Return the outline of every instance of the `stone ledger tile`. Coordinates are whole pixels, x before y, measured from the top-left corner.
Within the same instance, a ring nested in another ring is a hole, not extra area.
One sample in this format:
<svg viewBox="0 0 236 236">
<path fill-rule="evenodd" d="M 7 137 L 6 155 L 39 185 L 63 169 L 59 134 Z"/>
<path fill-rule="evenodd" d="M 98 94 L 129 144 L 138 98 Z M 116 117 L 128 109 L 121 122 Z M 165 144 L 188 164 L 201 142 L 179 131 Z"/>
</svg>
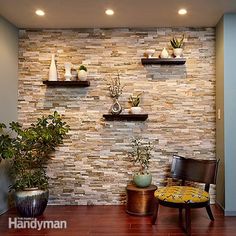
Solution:
<svg viewBox="0 0 236 236">
<path fill-rule="evenodd" d="M 165 185 L 169 170 L 170 161 L 173 154 L 202 159 L 215 159 L 215 28 L 164 28 L 130 29 L 89 29 L 67 30 L 20 30 L 19 43 L 19 84 L 18 105 L 19 121 L 26 126 L 35 121 L 39 116 L 48 114 L 56 110 L 62 114 L 63 119 L 72 127 L 62 146 L 58 147 L 51 160 L 47 170 L 50 177 L 50 203 L 66 205 L 75 204 L 125 204 L 125 187 L 132 178 L 132 173 L 138 169 L 132 165 L 126 153 L 131 150 L 130 139 L 134 136 L 139 136 L 150 140 L 154 146 L 153 153 L 154 157 L 151 161 L 151 171 L 153 175 L 153 183 L 159 186 Z M 145 113 L 150 114 L 147 122 L 109 122 L 103 120 L 102 115 L 108 111 L 112 103 L 107 88 L 110 79 L 116 76 L 119 70 L 121 81 L 125 86 L 120 102 L 124 108 L 129 108 L 128 99 L 132 93 L 143 92 L 141 105 Z M 42 80 L 47 79 L 50 63 L 51 53 L 56 53 L 58 76 L 62 80 L 64 72 L 64 62 L 70 62 L 77 67 L 82 64 L 87 65 L 91 86 L 87 88 L 50 88 L 42 84 Z M 186 37 L 184 55 L 187 60 L 186 64 L 181 66 L 141 66 L 141 58 L 146 49 L 155 47 L 157 57 L 164 46 L 169 49 L 168 43 L 173 35 L 181 36 L 183 32 Z M 214 203 L 215 193 L 215 188 L 211 188 L 211 194 Z"/>
</svg>

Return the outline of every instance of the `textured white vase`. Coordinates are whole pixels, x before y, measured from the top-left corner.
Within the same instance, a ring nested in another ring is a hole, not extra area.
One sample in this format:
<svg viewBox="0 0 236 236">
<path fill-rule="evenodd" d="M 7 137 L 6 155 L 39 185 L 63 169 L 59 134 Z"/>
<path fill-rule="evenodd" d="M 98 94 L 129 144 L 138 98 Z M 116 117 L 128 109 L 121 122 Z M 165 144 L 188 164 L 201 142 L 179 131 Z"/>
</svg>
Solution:
<svg viewBox="0 0 236 236">
<path fill-rule="evenodd" d="M 140 114 L 142 112 L 142 108 L 140 107 L 131 107 L 130 110 L 132 114 Z"/>
<path fill-rule="evenodd" d="M 65 72 L 64 76 L 66 81 L 70 81 L 72 76 L 71 71 L 71 66 L 72 66 L 70 62 L 65 62 L 67 63 L 64 63 L 65 68 Z"/>
<path fill-rule="evenodd" d="M 147 57 L 150 58 L 154 55 L 155 51 L 155 49 L 147 49 L 145 53 L 146 53 Z"/>
<path fill-rule="evenodd" d="M 180 58 L 182 54 L 183 50 L 182 48 L 175 48 L 174 47 L 173 52 L 176 58 Z"/>
<path fill-rule="evenodd" d="M 78 73 L 78 79 L 82 81 L 86 81 L 87 79 L 87 71 L 83 70 L 79 70 Z"/>
<path fill-rule="evenodd" d="M 167 50 L 165 49 L 167 48 L 163 48 L 163 49 L 160 55 L 161 58 L 168 58 L 169 56 L 169 54 Z"/>
<path fill-rule="evenodd" d="M 49 70 L 49 81 L 57 81 L 57 72 L 55 60 L 55 54 L 52 54 L 50 67 Z"/>
</svg>

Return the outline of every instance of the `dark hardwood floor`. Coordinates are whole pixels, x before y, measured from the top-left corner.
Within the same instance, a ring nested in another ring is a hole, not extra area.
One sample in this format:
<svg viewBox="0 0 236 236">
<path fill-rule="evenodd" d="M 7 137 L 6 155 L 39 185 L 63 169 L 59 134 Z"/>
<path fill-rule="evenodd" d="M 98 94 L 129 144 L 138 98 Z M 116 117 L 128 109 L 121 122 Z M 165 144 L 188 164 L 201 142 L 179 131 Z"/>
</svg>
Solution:
<svg viewBox="0 0 236 236">
<path fill-rule="evenodd" d="M 94 236 L 147 236 L 151 235 L 162 236 L 180 236 L 185 235 L 180 227 L 178 219 L 178 210 L 164 207 L 160 207 L 157 224 L 153 226 L 151 224 L 151 217 L 149 216 L 141 217 L 128 215 L 125 211 L 125 206 L 48 206 L 43 216 L 38 218 L 41 220 L 48 220 L 52 221 L 57 220 L 67 220 L 67 229 L 44 229 L 40 230 L 34 229 L 8 229 L 8 221 L 10 216 L 12 218 L 17 217 L 16 209 L 12 209 L 0 216 L 0 236 L 26 236 L 30 235 L 41 236 L 87 236 L 85 235 Z M 192 213 L 192 236 L 236 236 L 236 217 L 225 217 L 220 209 L 216 206 L 211 206 L 215 217 L 214 223 L 209 220 L 205 209 L 194 209 Z"/>
</svg>

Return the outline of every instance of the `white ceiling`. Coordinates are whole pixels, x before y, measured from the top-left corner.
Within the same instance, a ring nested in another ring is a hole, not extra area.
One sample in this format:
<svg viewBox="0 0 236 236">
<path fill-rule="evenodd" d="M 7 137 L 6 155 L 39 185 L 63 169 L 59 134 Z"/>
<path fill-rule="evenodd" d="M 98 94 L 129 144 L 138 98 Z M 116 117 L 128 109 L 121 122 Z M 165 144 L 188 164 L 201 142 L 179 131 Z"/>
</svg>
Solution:
<svg viewBox="0 0 236 236">
<path fill-rule="evenodd" d="M 194 27 L 211 26 L 215 26 L 220 18 L 225 13 L 236 13 L 236 0 L 0 0 L 0 14 L 5 18 L 20 28 L 95 28 L 100 27 L 104 28 L 117 27 L 164 27 L 187 26 Z M 39 8 L 42 9 L 47 13 L 44 17 L 39 17 L 35 15 L 35 10 Z M 188 14 L 180 17 L 177 13 L 178 9 L 183 7 L 188 10 Z M 104 14 L 105 8 L 112 8 L 116 13 L 112 16 L 108 16 Z"/>
</svg>

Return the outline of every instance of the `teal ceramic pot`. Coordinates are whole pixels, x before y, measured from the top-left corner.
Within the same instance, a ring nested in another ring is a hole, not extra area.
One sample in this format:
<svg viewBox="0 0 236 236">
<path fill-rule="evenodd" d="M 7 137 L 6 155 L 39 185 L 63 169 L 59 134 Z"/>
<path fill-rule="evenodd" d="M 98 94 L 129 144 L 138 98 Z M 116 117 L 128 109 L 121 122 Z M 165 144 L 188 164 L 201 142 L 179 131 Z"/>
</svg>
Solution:
<svg viewBox="0 0 236 236">
<path fill-rule="evenodd" d="M 49 193 L 48 190 L 41 190 L 37 188 L 28 188 L 21 191 L 16 191 L 15 194 L 15 201 L 16 207 L 20 215 L 24 217 L 34 217 L 42 215 L 47 205 Z"/>
<path fill-rule="evenodd" d="M 133 180 L 136 186 L 142 188 L 144 188 L 150 186 L 150 185 L 152 181 L 152 175 L 148 173 L 144 174 L 143 174 L 137 173 L 139 174 L 135 174 L 133 178 Z"/>
</svg>

